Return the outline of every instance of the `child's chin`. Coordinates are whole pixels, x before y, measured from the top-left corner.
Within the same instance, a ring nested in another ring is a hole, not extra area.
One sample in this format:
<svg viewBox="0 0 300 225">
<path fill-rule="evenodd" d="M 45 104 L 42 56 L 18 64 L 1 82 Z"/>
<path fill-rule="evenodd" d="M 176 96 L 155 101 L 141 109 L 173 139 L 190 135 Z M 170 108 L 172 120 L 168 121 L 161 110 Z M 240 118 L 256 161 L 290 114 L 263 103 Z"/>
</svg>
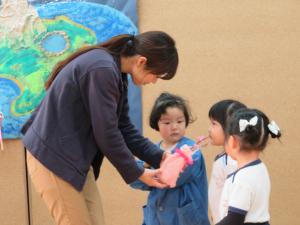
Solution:
<svg viewBox="0 0 300 225">
<path fill-rule="evenodd" d="M 209 142 L 211 145 L 216 146 L 224 146 L 224 143 L 220 143 L 216 142 L 211 139 L 210 138 Z"/>
</svg>

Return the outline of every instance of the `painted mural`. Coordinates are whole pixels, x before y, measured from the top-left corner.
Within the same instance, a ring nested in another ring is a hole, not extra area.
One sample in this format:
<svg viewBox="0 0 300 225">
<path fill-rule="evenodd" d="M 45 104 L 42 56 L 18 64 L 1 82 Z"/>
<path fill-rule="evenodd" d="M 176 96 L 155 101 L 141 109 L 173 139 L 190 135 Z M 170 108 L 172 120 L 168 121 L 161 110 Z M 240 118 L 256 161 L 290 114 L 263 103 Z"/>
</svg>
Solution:
<svg viewBox="0 0 300 225">
<path fill-rule="evenodd" d="M 0 11 L 0 111 L 4 114 L 5 118 L 2 123 L 2 131 L 3 137 L 8 139 L 20 137 L 20 129 L 24 123 L 42 99 L 45 93 L 44 84 L 55 64 L 80 47 L 95 44 L 106 40 L 115 35 L 125 33 L 136 34 L 137 30 L 136 26 L 132 18 L 136 18 L 136 14 L 131 18 L 116 7 L 112 7 L 115 1 L 101 1 L 97 2 L 77 1 L 34 1 L 28 2 L 25 0 L 2 0 Z M 139 102 L 140 90 L 131 85 L 130 95 L 134 96 L 129 99 L 130 102 Z M 141 108 L 137 108 L 132 116 L 137 123 L 140 123 L 140 116 L 138 112 Z M 119 0 L 117 6 L 119 7 L 121 1 L 123 5 L 130 4 L 135 8 L 135 1 L 127 1 Z"/>
</svg>

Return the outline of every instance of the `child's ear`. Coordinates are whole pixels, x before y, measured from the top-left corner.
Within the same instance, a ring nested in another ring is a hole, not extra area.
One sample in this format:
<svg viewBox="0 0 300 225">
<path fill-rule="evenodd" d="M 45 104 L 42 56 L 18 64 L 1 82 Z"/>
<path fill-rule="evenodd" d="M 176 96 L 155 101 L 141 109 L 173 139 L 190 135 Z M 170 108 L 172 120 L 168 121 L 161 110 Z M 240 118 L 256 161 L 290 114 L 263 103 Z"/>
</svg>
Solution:
<svg viewBox="0 0 300 225">
<path fill-rule="evenodd" d="M 240 145 L 238 140 L 235 136 L 231 135 L 232 136 L 229 136 L 226 142 L 225 148 L 227 153 L 234 159 L 235 159 L 236 154 L 238 153 L 240 149 Z"/>
<path fill-rule="evenodd" d="M 238 140 L 235 136 L 231 136 L 232 140 L 232 149 L 236 151 L 235 152 L 239 151 L 240 145 Z"/>
</svg>

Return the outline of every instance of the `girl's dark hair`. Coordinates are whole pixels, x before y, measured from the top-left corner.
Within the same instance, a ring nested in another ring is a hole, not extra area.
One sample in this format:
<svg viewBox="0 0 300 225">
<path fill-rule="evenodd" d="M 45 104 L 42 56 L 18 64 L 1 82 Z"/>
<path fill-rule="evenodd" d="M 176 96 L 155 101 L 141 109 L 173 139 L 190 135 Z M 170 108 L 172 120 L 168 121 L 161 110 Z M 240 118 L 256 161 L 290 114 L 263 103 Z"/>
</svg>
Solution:
<svg viewBox="0 0 300 225">
<path fill-rule="evenodd" d="M 229 99 L 225 99 L 227 100 L 222 100 L 214 104 L 210 109 L 208 114 L 209 118 L 210 118 L 220 123 L 224 131 L 225 131 L 228 118 L 236 111 L 239 109 L 244 108 L 246 108 L 246 105 L 238 101 Z"/>
<path fill-rule="evenodd" d="M 82 54 L 94 49 L 104 49 L 114 56 L 121 56 L 126 57 L 133 56 L 138 54 L 147 58 L 145 69 L 154 74 L 161 77 L 159 78 L 166 80 L 172 79 L 176 72 L 178 64 L 178 55 L 177 50 L 175 46 L 175 41 L 169 35 L 164 32 L 160 31 L 149 31 L 135 36 L 128 34 L 124 34 L 116 36 L 103 43 L 97 44 L 99 45 L 88 46 L 80 49 L 75 52 L 62 61 L 57 64 L 46 82 L 45 86 L 46 90 L 48 89 L 56 77 L 63 67 L 75 58 Z"/>
<path fill-rule="evenodd" d="M 253 149 L 262 151 L 265 148 L 270 134 L 272 138 L 281 138 L 281 133 L 279 130 L 277 135 L 273 133 L 269 130 L 268 126 L 270 122 L 269 118 L 262 112 L 256 109 L 248 109 L 244 108 L 246 109 L 241 109 L 235 112 L 229 119 L 227 128 L 225 134 L 226 139 L 232 135 L 238 138 L 240 145 L 241 150 L 253 150 Z M 256 125 L 247 125 L 244 130 L 240 130 L 240 120 L 246 120 L 248 121 L 257 116 L 258 120 Z"/>
<path fill-rule="evenodd" d="M 181 97 L 167 92 L 164 92 L 160 94 L 160 95 L 156 100 L 152 108 L 149 121 L 150 125 L 150 127 L 158 131 L 159 131 L 158 123 L 163 113 L 164 114 L 165 114 L 168 107 L 174 107 L 178 108 L 183 112 L 185 119 L 186 123 L 186 127 L 192 122 L 194 121 L 193 117 L 192 117 L 190 109 L 187 101 Z"/>
</svg>

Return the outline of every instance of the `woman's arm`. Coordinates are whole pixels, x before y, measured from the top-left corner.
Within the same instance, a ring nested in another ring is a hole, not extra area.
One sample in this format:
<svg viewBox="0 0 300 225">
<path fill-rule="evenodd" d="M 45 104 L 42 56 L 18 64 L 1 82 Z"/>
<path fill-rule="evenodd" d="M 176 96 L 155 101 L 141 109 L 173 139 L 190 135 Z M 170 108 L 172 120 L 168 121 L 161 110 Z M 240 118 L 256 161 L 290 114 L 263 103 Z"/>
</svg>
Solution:
<svg viewBox="0 0 300 225">
<path fill-rule="evenodd" d="M 138 189 L 146 191 L 150 191 L 151 189 L 152 188 L 140 180 L 138 178 L 137 180 L 131 183 L 130 184 L 131 187 L 135 189 Z M 140 160 L 137 160 L 137 164 L 138 166 L 143 168 L 144 166 L 144 162 Z"/>
<path fill-rule="evenodd" d="M 129 116 L 129 109 L 127 93 L 127 89 L 125 89 L 124 92 L 124 99 L 123 106 L 120 117 L 119 122 L 119 129 L 120 129 L 126 143 L 131 152 L 140 159 L 146 162 L 155 168 L 159 168 L 161 160 L 162 160 L 163 151 L 158 147 L 146 138 L 141 135 L 140 133 L 134 126 L 131 122 Z M 127 80 L 123 81 L 127 83 Z"/>
<path fill-rule="evenodd" d="M 80 81 L 80 90 L 82 94 L 83 101 L 90 116 L 92 129 L 95 140 L 101 152 L 113 165 L 118 171 L 126 183 L 130 183 L 138 179 L 139 179 L 150 186 L 161 188 L 166 186 L 162 184 L 156 179 L 158 171 L 154 170 L 146 170 L 137 166 L 132 151 L 130 151 L 128 147 L 132 147 L 125 141 L 126 139 L 122 133 L 119 125 L 118 106 L 121 94 L 119 89 L 120 77 L 117 68 L 107 66 L 97 68 L 90 71 Z M 162 153 L 158 152 L 157 156 L 152 158 L 160 160 Z M 135 138 L 133 135 L 128 138 Z M 141 144 L 144 142 L 141 139 Z M 143 148 L 138 150 L 143 151 Z"/>
<path fill-rule="evenodd" d="M 120 91 L 119 87 L 120 81 L 120 76 L 116 68 L 112 67 L 100 67 L 90 71 L 79 80 L 80 88 L 83 104 L 85 105 L 90 117 L 91 124 L 93 135 L 101 153 L 109 160 L 118 171 L 127 184 L 136 180 L 144 173 L 144 169 L 138 167 L 132 154 L 125 142 L 122 134 L 119 128 L 119 119 L 117 114 L 118 104 L 120 96 Z"/>
</svg>

